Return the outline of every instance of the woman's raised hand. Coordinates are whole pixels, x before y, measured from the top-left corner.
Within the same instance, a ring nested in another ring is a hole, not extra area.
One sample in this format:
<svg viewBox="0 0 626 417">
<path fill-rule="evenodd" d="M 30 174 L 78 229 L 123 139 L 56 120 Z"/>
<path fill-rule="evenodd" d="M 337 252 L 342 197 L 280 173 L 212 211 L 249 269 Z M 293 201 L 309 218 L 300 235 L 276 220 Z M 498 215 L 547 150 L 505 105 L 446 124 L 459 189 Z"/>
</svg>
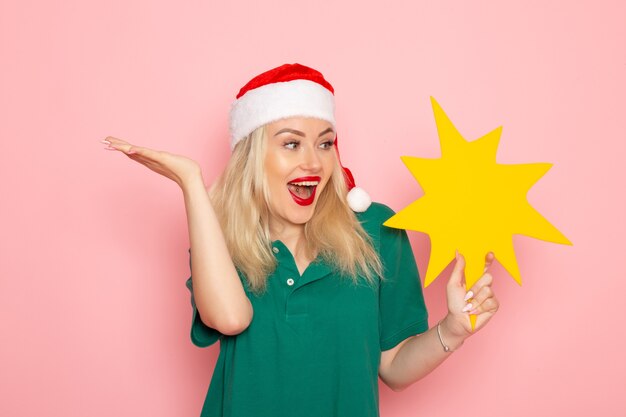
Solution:
<svg viewBox="0 0 626 417">
<path fill-rule="evenodd" d="M 110 136 L 100 142 L 107 145 L 106 150 L 119 151 L 123 153 L 131 159 L 144 165 L 153 171 L 166 177 L 174 181 L 182 188 L 191 181 L 200 179 L 202 180 L 201 170 L 199 164 L 193 160 L 183 156 L 173 154 L 163 151 L 158 151 L 144 147 L 136 146 L 117 138 Z"/>
<path fill-rule="evenodd" d="M 498 310 L 499 304 L 492 290 L 493 277 L 488 271 L 494 259 L 494 254 L 490 252 L 486 255 L 484 272 L 481 278 L 467 292 L 463 280 L 463 275 L 465 264 L 464 256 L 457 254 L 456 263 L 446 287 L 448 307 L 448 314 L 442 323 L 446 325 L 448 331 L 454 335 L 463 339 L 482 328 Z M 476 315 L 476 327 L 472 331 L 469 315 Z"/>
</svg>

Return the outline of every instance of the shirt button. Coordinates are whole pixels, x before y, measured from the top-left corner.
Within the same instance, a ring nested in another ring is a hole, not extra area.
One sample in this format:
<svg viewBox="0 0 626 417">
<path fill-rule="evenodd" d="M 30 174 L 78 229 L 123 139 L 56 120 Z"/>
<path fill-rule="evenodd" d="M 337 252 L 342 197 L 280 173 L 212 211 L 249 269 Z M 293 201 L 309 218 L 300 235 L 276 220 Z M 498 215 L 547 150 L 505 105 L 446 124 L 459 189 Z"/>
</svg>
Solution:
<svg viewBox="0 0 626 417">
<path fill-rule="evenodd" d="M 275 254 L 279 253 L 279 249 L 277 247 L 273 247 L 272 250 Z"/>
<path fill-rule="evenodd" d="M 294 284 L 294 280 L 292 278 L 288 278 L 286 282 L 288 286 L 292 286 Z"/>
</svg>

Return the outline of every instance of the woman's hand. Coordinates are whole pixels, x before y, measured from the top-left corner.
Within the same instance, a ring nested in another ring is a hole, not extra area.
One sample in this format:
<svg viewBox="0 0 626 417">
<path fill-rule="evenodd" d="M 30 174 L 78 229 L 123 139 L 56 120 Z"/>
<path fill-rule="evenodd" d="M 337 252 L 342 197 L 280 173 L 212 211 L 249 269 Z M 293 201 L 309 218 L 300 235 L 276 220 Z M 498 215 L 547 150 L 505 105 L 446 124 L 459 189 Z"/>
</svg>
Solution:
<svg viewBox="0 0 626 417">
<path fill-rule="evenodd" d="M 120 139 L 109 136 L 101 142 L 107 145 L 106 150 L 116 150 L 122 152 L 131 159 L 144 165 L 153 171 L 166 177 L 174 181 L 182 188 L 191 181 L 200 179 L 202 180 L 201 170 L 199 164 L 193 160 L 183 156 L 177 155 L 162 151 L 158 151 L 143 147 L 136 146 Z"/>
<path fill-rule="evenodd" d="M 448 314 L 438 325 L 430 329 L 422 335 L 409 337 L 391 349 L 382 352 L 379 373 L 383 381 L 389 386 L 396 391 L 402 390 L 429 373 L 450 356 L 450 352 L 457 350 L 469 336 L 484 326 L 496 312 L 498 308 L 498 302 L 491 290 L 492 276 L 487 272 L 494 259 L 494 255 L 490 253 L 486 255 L 484 274 L 470 290 L 472 294 L 465 290 L 465 286 L 463 282 L 463 272 L 466 264 L 463 256 L 457 254 L 456 264 L 447 285 Z M 477 318 L 476 327 L 472 332 L 470 314 L 475 314 Z M 472 307 L 466 308 L 470 302 Z"/>
<path fill-rule="evenodd" d="M 463 340 L 482 328 L 498 310 L 499 304 L 494 294 L 491 285 L 494 277 L 487 271 L 495 258 L 490 251 L 486 256 L 484 274 L 467 292 L 463 280 L 465 261 L 463 255 L 457 254 L 456 263 L 447 285 L 447 291 L 448 314 L 441 324 L 445 328 L 444 332 L 449 334 L 453 338 Z M 469 315 L 476 315 L 476 325 L 473 331 L 471 327 Z"/>
<path fill-rule="evenodd" d="M 233 335 L 242 332 L 251 322 L 253 314 L 252 304 L 247 296 L 231 257 L 218 220 L 203 182 L 200 167 L 195 161 L 185 157 L 133 145 L 113 137 L 108 137 L 102 141 L 107 145 L 106 149 L 121 152 L 152 170 L 176 182 L 183 190 L 189 234 L 191 264 L 193 264 L 193 296 L 201 320 L 208 326 L 225 335 Z"/>
</svg>

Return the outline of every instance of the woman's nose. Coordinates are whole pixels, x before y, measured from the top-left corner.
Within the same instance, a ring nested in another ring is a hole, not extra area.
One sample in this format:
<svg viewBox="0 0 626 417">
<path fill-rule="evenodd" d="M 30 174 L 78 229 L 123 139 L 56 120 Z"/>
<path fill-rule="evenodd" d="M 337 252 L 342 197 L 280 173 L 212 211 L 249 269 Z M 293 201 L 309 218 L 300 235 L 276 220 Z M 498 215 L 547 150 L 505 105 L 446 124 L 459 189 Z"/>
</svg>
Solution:
<svg viewBox="0 0 626 417">
<path fill-rule="evenodd" d="M 302 157 L 301 164 L 304 169 L 315 171 L 320 169 L 321 165 L 321 161 L 316 149 L 311 147 L 307 147 L 304 151 Z"/>
</svg>

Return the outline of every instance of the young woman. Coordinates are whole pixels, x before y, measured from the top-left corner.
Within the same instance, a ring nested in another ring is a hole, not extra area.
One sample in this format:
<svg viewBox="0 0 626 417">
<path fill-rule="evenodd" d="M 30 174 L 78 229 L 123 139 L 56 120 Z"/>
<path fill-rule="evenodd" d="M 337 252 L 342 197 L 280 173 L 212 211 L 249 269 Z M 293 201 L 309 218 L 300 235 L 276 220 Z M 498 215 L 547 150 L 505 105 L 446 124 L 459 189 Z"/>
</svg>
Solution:
<svg viewBox="0 0 626 417">
<path fill-rule="evenodd" d="M 462 283 L 464 260 L 459 254 L 447 287 L 448 315 L 429 331 L 422 292 L 414 257 L 405 232 L 381 226 L 394 213 L 386 206 L 359 199 L 351 174 L 342 168 L 337 151 L 333 88 L 318 71 L 298 64 L 286 64 L 255 77 L 241 89 L 231 110 L 231 159 L 219 181 L 207 193 L 198 164 L 188 158 L 133 145 L 108 136 L 106 149 L 115 150 L 176 182 L 183 191 L 189 230 L 192 277 L 186 283 L 192 294 L 193 314 L 191 336 L 193 343 L 204 348 L 220 340 L 220 353 L 201 416 L 378 416 L 378 378 L 395 390 L 401 390 L 430 372 L 472 335 L 469 313 L 477 315 L 476 331 L 483 327 L 499 307 L 491 289 L 492 279 L 487 270 L 494 257 L 488 253 L 484 275 L 468 293 Z"/>
</svg>

